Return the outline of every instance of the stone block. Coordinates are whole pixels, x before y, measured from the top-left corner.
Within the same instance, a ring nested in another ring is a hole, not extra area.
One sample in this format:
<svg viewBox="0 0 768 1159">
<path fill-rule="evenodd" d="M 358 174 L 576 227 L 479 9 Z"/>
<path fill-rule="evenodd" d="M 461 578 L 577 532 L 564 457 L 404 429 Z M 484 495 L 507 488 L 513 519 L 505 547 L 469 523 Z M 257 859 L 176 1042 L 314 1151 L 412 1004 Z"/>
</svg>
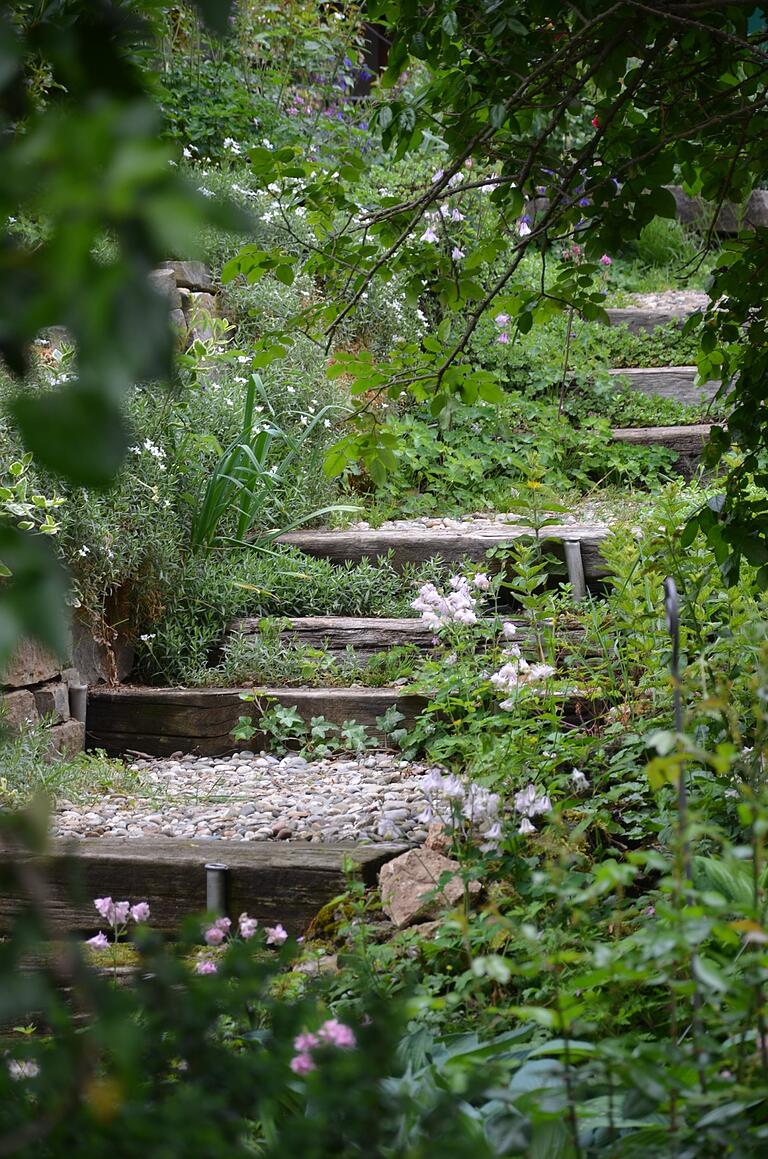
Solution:
<svg viewBox="0 0 768 1159">
<path fill-rule="evenodd" d="M 20 688 L 45 682 L 59 675 L 61 662 L 35 641 L 25 641 L 16 652 L 8 667 L 3 673 L 0 681 L 5 688 Z"/>
<path fill-rule="evenodd" d="M 73 627 L 73 664 L 81 679 L 72 682 L 91 685 L 103 683 L 114 684 L 122 682 L 130 672 L 134 661 L 134 647 L 122 638 L 116 637 L 111 647 L 95 640 L 87 625 L 76 621 Z"/>
<path fill-rule="evenodd" d="M 54 723 L 66 721 L 70 719 L 69 702 L 69 693 L 68 684 L 59 681 L 44 685 L 33 690 L 34 701 L 38 712 L 41 717 L 53 718 Z"/>
<path fill-rule="evenodd" d="M 463 896 L 463 884 L 459 875 L 460 863 L 434 850 L 423 847 L 410 850 L 386 863 L 380 871 L 379 880 L 383 910 L 398 928 L 403 928 L 418 920 L 423 921 L 432 918 L 438 913 L 457 904 Z M 476 894 L 481 890 L 480 882 L 474 881 L 469 884 L 470 894 Z M 446 873 L 452 875 L 438 891 L 438 884 Z"/>
<path fill-rule="evenodd" d="M 730 202 L 725 202 L 719 211 L 716 223 L 716 232 L 726 234 L 734 234 L 743 229 L 760 227 L 768 225 L 768 190 L 754 190 L 744 205 L 740 206 Z M 678 220 L 685 224 L 709 228 L 714 210 L 714 204 L 697 197 L 689 197 L 680 186 L 670 186 L 670 190 L 675 198 Z"/>
<path fill-rule="evenodd" d="M 49 752 L 52 757 L 59 756 L 64 757 L 73 756 L 84 750 L 85 736 L 85 723 L 71 719 L 54 726 L 49 730 Z"/>
<path fill-rule="evenodd" d="M 12 732 L 18 731 L 26 724 L 33 724 L 39 722 L 39 716 L 33 694 L 25 689 L 12 692 L 3 696 L 0 701 L 0 709 L 2 713 L 2 724 L 11 728 Z"/>
<path fill-rule="evenodd" d="M 149 276 L 150 285 L 160 294 L 167 299 L 172 310 L 180 310 L 182 303 L 180 294 L 173 271 L 168 269 L 159 269 L 152 272 Z"/>
<path fill-rule="evenodd" d="M 191 290 L 211 293 L 215 292 L 215 287 L 210 270 L 205 263 L 197 261 L 169 261 L 161 264 L 161 268 L 173 271 L 177 287 L 185 287 Z"/>
<path fill-rule="evenodd" d="M 186 305 L 186 320 L 191 332 L 192 338 L 207 342 L 216 336 L 211 319 L 219 316 L 218 300 L 211 294 L 192 292 Z"/>
</svg>

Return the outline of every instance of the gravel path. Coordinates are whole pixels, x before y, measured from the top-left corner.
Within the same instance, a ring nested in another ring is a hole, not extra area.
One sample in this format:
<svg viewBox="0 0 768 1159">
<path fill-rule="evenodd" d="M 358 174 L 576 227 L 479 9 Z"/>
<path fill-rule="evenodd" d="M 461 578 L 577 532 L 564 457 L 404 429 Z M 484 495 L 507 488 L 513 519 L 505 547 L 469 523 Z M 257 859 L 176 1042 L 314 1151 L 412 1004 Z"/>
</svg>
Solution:
<svg viewBox="0 0 768 1159">
<path fill-rule="evenodd" d="M 458 517 L 417 517 L 386 520 L 376 525 L 377 530 L 413 530 L 436 529 L 469 534 L 480 530 L 497 529 L 501 526 L 527 525 L 525 518 L 518 513 L 476 512 Z M 596 505 L 586 503 L 573 506 L 575 511 L 556 515 L 558 523 L 563 526 L 578 525 L 604 522 L 605 511 Z M 365 521 L 358 521 L 350 524 L 345 530 L 370 530 L 371 524 Z"/>
<path fill-rule="evenodd" d="M 430 766 L 409 763 L 390 753 L 310 761 L 293 754 L 282 759 L 264 754 L 240 753 L 233 757 L 146 758 L 128 766 L 137 776 L 136 794 L 103 794 L 89 802 L 60 801 L 51 822 L 55 837 L 169 837 L 253 841 L 268 840 L 351 841 L 362 842 L 394 840 L 416 843 L 426 840 L 427 830 L 417 819 L 427 803 L 420 785 Z"/>
<path fill-rule="evenodd" d="M 632 294 L 630 298 L 635 306 L 647 309 L 674 309 L 681 308 L 692 312 L 706 307 L 709 301 L 709 295 L 703 291 L 689 290 L 666 290 L 661 292 Z"/>
</svg>

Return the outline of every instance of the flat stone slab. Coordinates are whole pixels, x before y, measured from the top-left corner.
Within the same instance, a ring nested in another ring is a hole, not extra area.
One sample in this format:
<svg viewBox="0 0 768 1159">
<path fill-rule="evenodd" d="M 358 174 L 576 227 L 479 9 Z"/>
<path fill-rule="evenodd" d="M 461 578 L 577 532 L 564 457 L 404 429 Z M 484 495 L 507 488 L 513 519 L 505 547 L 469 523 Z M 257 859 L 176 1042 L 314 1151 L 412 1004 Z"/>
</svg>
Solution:
<svg viewBox="0 0 768 1159">
<path fill-rule="evenodd" d="M 616 378 L 624 386 L 652 397 L 656 396 L 673 400 L 686 405 L 700 405 L 711 401 L 719 389 L 721 384 L 715 381 L 709 381 L 696 386 L 697 368 L 690 366 L 669 368 L 643 368 L 611 369 L 607 372 Z"/>
<path fill-rule="evenodd" d="M 112 896 L 115 900 L 149 901 L 152 927 L 173 934 L 187 917 L 206 910 L 206 863 L 226 864 L 227 912 L 235 921 L 242 911 L 270 926 L 280 922 L 290 932 L 300 934 L 320 908 L 346 889 L 348 866 L 353 868 L 366 885 L 374 885 L 381 865 L 404 850 L 404 845 L 288 845 L 266 842 L 248 843 L 238 842 L 159 839 L 126 840 L 100 838 L 78 842 L 52 841 L 49 854 L 39 856 L 21 853 L 7 844 L 0 844 L 0 872 L 13 875 L 14 861 L 31 862 L 43 873 L 52 934 L 76 933 L 84 936 L 105 928 L 92 904 L 95 897 Z M 20 888 L 15 897 L 0 893 L 0 935 L 8 932 L 19 906 Z"/>
</svg>

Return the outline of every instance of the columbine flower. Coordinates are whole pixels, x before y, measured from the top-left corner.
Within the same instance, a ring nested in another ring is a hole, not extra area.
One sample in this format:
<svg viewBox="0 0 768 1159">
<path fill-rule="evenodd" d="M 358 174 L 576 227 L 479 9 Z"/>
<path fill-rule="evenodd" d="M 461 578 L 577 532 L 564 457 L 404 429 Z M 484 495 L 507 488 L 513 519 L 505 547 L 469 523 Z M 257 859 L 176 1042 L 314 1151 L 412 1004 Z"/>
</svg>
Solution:
<svg viewBox="0 0 768 1159">
<path fill-rule="evenodd" d="M 607 267 L 612 266 L 612 260 L 610 256 L 604 253 L 599 260 L 599 262 L 602 266 Z"/>
<path fill-rule="evenodd" d="M 421 237 L 420 240 L 435 244 L 439 239 L 437 234 L 431 226 L 429 226 Z"/>
<path fill-rule="evenodd" d="M 441 180 L 444 175 L 444 169 L 438 169 L 433 175 L 432 179 L 432 183 L 435 183 Z"/>
<path fill-rule="evenodd" d="M 509 337 L 506 331 L 502 331 L 497 338 L 497 342 L 500 344 L 509 344 Z"/>
<path fill-rule="evenodd" d="M 485 573 L 477 573 L 473 578 L 472 582 L 475 587 L 484 592 L 488 590 L 490 586 L 490 577 Z"/>
<path fill-rule="evenodd" d="M 451 258 L 455 261 L 459 261 L 463 259 L 465 255 L 463 250 L 461 250 L 458 246 L 454 246 L 451 252 Z"/>
<path fill-rule="evenodd" d="M 496 325 L 501 328 L 505 327 L 509 324 L 510 316 L 506 313 L 501 312 L 493 319 Z"/>
<path fill-rule="evenodd" d="M 127 920 L 130 908 L 130 901 L 114 902 L 111 897 L 94 899 L 94 905 L 99 915 L 109 922 L 113 926 L 125 924 Z"/>
<path fill-rule="evenodd" d="M 266 945 L 283 945 L 289 936 L 280 923 L 273 927 L 267 927 L 266 931 L 267 935 L 266 940 Z"/>
<path fill-rule="evenodd" d="M 465 215 L 462 214 L 458 208 L 453 208 L 450 215 L 453 222 L 460 222 L 465 220 Z"/>
<path fill-rule="evenodd" d="M 516 636 L 517 630 L 516 625 L 508 620 L 502 623 L 502 633 L 505 639 L 510 640 Z"/>
<path fill-rule="evenodd" d="M 551 801 L 547 794 L 539 795 L 535 786 L 530 782 L 526 788 L 517 792 L 514 798 L 514 809 L 525 817 L 536 816 L 551 811 Z"/>
<path fill-rule="evenodd" d="M 519 835 L 530 835 L 536 833 L 537 831 L 535 827 L 529 819 L 526 816 L 521 822 L 518 831 Z"/>
<path fill-rule="evenodd" d="M 518 233 L 520 237 L 525 237 L 531 234 L 531 230 L 530 226 L 527 221 L 523 217 L 520 221 L 518 225 Z"/>
<path fill-rule="evenodd" d="M 195 971 L 198 975 L 203 975 L 214 974 L 218 972 L 218 968 L 216 963 L 212 958 L 206 957 L 202 957 L 196 962 Z"/>
<path fill-rule="evenodd" d="M 577 768 L 573 768 L 570 777 L 574 791 L 580 794 L 586 792 L 590 786 L 587 778 L 583 772 Z"/>
<path fill-rule="evenodd" d="M 91 946 L 96 949 L 100 950 L 108 948 L 110 944 L 105 934 L 100 930 L 99 933 L 86 941 L 86 944 Z"/>
<path fill-rule="evenodd" d="M 351 1028 L 335 1019 L 330 1019 L 325 1022 L 318 1032 L 318 1037 L 321 1041 L 343 1049 L 351 1049 L 357 1045 L 355 1036 Z"/>
<path fill-rule="evenodd" d="M 136 922 L 146 922 L 150 916 L 150 909 L 149 904 L 145 901 L 141 901 L 130 907 L 130 917 Z"/>
<path fill-rule="evenodd" d="M 301 1076 L 305 1075 L 315 1069 L 315 1064 L 309 1053 L 299 1053 L 291 1061 L 290 1066 L 291 1070 L 296 1074 Z"/>
<path fill-rule="evenodd" d="M 250 918 L 246 913 L 242 913 L 238 919 L 240 936 L 247 941 L 254 936 L 258 926 L 258 921 L 254 918 Z"/>
<path fill-rule="evenodd" d="M 39 1065 L 32 1060 L 23 1060 L 9 1059 L 7 1063 L 8 1073 L 12 1080 L 17 1081 L 34 1078 L 38 1076 L 40 1072 Z"/>
<path fill-rule="evenodd" d="M 425 626 L 436 629 L 452 623 L 472 625 L 478 621 L 475 610 L 476 602 L 469 590 L 469 581 L 464 577 L 453 577 L 449 583 L 453 590 L 447 595 L 443 595 L 431 582 L 423 585 L 419 590 L 417 599 L 412 602 L 411 607 L 421 613 L 421 620 Z"/>
<path fill-rule="evenodd" d="M 226 932 L 215 924 L 204 932 L 204 939 L 207 945 L 212 946 L 219 946 L 225 940 Z"/>
</svg>

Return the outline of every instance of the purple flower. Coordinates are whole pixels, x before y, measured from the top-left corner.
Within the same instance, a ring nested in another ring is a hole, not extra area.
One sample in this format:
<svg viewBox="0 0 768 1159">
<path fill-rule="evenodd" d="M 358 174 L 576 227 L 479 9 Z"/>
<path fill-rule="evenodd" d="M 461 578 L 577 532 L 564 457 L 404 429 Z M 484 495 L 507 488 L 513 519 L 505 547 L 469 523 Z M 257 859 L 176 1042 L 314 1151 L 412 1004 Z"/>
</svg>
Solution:
<svg viewBox="0 0 768 1159">
<path fill-rule="evenodd" d="M 145 901 L 141 901 L 130 907 L 130 917 L 136 922 L 146 922 L 150 916 L 150 909 L 149 904 Z"/>
<path fill-rule="evenodd" d="M 309 1053 L 299 1053 L 291 1060 L 290 1069 L 296 1074 L 302 1076 L 307 1074 L 315 1069 L 315 1064 Z"/>
<path fill-rule="evenodd" d="M 353 1048 L 357 1045 L 355 1036 L 351 1028 L 335 1019 L 330 1019 L 323 1024 L 318 1032 L 318 1037 L 321 1041 L 340 1048 L 347 1049 Z"/>
<path fill-rule="evenodd" d="M 86 944 L 100 950 L 108 948 L 110 944 L 106 936 L 103 932 L 99 931 L 99 933 L 86 941 Z"/>
<path fill-rule="evenodd" d="M 294 1049 L 300 1053 L 306 1053 L 319 1045 L 320 1041 L 317 1035 L 305 1032 L 297 1036 L 294 1040 Z"/>
<path fill-rule="evenodd" d="M 505 332 L 501 332 L 496 339 L 499 344 L 509 344 L 509 335 Z"/>
<path fill-rule="evenodd" d="M 219 946 L 224 940 L 226 936 L 226 932 L 215 925 L 205 931 L 204 935 L 204 939 L 207 945 L 212 946 Z"/>
<path fill-rule="evenodd" d="M 463 259 L 465 255 L 463 250 L 456 246 L 451 250 L 451 258 L 455 261 L 459 261 Z"/>
<path fill-rule="evenodd" d="M 239 928 L 240 936 L 246 940 L 252 938 L 255 934 L 258 924 L 257 919 L 248 917 L 247 913 L 242 913 L 239 918 Z"/>
<path fill-rule="evenodd" d="M 214 923 L 215 927 L 220 930 L 225 934 L 229 933 L 231 926 L 231 920 L 227 917 L 218 917 Z"/>
<path fill-rule="evenodd" d="M 477 573 L 473 578 L 473 585 L 480 590 L 485 592 L 489 590 L 490 580 L 486 573 Z"/>
<path fill-rule="evenodd" d="M 606 267 L 610 267 L 612 264 L 612 260 L 610 256 L 604 253 L 599 260 L 600 264 Z"/>
<path fill-rule="evenodd" d="M 436 243 L 439 239 L 437 234 L 431 226 L 429 226 L 419 240 L 425 241 L 431 243 Z"/>
<path fill-rule="evenodd" d="M 278 923 L 275 927 L 266 927 L 266 936 L 266 945 L 283 945 L 289 936 L 281 924 Z"/>
<path fill-rule="evenodd" d="M 206 957 L 202 957 L 197 962 L 195 966 L 195 974 L 202 975 L 214 974 L 218 972 L 218 967 L 213 959 Z"/>
<path fill-rule="evenodd" d="M 465 220 L 465 216 L 462 214 L 458 208 L 453 208 L 450 215 L 453 222 L 460 222 Z"/>
</svg>

